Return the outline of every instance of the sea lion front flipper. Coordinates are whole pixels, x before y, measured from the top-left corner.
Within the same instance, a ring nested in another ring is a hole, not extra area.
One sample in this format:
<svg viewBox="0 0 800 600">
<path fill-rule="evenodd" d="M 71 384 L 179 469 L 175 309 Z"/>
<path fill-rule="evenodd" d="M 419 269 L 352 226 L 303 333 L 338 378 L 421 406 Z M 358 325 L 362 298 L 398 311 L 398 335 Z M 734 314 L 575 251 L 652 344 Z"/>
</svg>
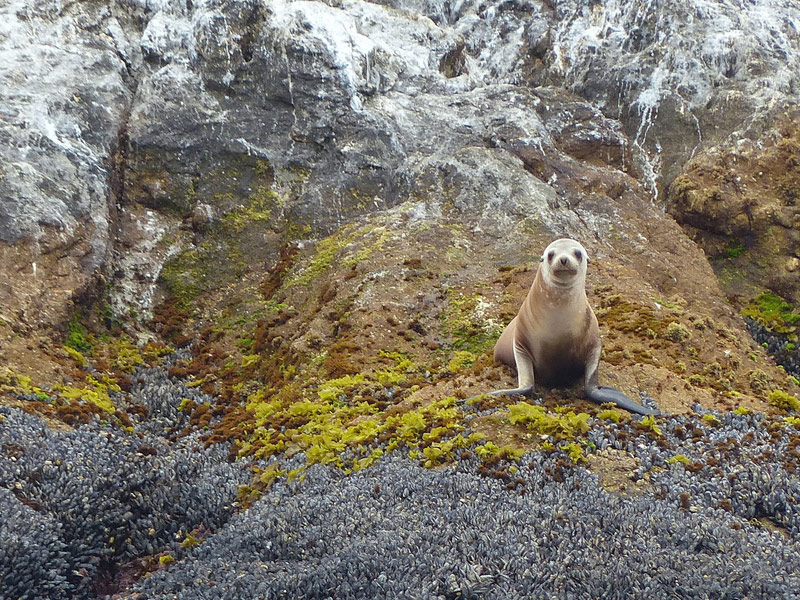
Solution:
<svg viewBox="0 0 800 600">
<path fill-rule="evenodd" d="M 534 391 L 534 387 L 529 387 L 527 388 L 521 388 L 509 389 L 497 390 L 487 393 L 491 396 L 510 395 L 522 395 L 527 397 L 531 397 Z"/>
<path fill-rule="evenodd" d="M 524 346 L 514 339 L 513 346 L 513 351 L 514 361 L 518 375 L 518 387 L 514 389 L 508 389 L 498 390 L 488 393 L 493 396 L 504 395 L 522 395 L 528 397 L 532 396 L 535 387 L 534 382 L 534 373 L 533 360 L 530 354 Z"/>
<path fill-rule="evenodd" d="M 612 387 L 604 386 L 599 386 L 585 390 L 588 399 L 599 404 L 606 403 L 612 403 L 619 407 L 634 413 L 645 415 L 659 415 L 660 411 L 648 408 L 633 401 L 620 391 Z"/>
<path fill-rule="evenodd" d="M 608 403 L 612 403 L 619 407 L 634 413 L 645 415 L 655 415 L 660 414 L 660 411 L 649 408 L 637 403 L 615 388 L 607 386 L 599 386 L 598 381 L 597 370 L 600 358 L 601 348 L 599 344 L 590 354 L 587 362 L 584 389 L 587 399 L 599 404 Z"/>
</svg>

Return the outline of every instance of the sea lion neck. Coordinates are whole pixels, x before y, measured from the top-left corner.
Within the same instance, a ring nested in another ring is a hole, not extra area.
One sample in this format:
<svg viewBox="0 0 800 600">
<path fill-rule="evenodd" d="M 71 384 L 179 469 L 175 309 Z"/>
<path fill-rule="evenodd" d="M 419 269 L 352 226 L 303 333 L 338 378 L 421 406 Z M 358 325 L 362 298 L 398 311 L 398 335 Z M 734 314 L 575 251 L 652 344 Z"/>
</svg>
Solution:
<svg viewBox="0 0 800 600">
<path fill-rule="evenodd" d="M 581 308 L 586 301 L 585 286 L 585 277 L 578 276 L 572 281 L 571 285 L 565 285 L 552 281 L 547 281 L 543 272 L 544 267 L 540 265 L 528 295 L 530 299 L 535 297 L 537 302 L 561 309 L 566 309 L 572 305 L 579 305 Z"/>
</svg>

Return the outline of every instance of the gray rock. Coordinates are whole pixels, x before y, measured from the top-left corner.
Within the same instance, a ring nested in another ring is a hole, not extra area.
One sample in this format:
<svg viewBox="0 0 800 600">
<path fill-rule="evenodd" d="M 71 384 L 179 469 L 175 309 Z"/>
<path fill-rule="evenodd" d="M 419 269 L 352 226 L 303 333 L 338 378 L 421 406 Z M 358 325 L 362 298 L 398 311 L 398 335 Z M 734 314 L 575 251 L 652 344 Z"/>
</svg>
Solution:
<svg viewBox="0 0 800 600">
<path fill-rule="evenodd" d="M 286 1 L 121 2 L 108 5 L 15 2 L 4 7 L 0 56 L 4 119 L 0 125 L 0 150 L 5 158 L 0 185 L 0 243 L 16 244 L 15 269 L 58 249 L 57 271 L 75 276 L 62 285 L 77 293 L 99 268 L 112 283 L 112 306 L 120 316 L 131 306 L 147 316 L 163 261 L 199 240 L 184 231 L 199 203 L 222 215 L 249 201 L 260 188 L 278 194 L 269 230 L 283 232 L 292 224 L 309 235 L 329 231 L 361 214 L 390 207 L 427 188 L 438 193 L 442 178 L 457 177 L 472 196 L 467 216 L 496 214 L 504 229 L 521 207 L 506 196 L 528 186 L 538 198 L 533 213 L 553 216 L 544 224 L 572 233 L 577 222 L 569 205 L 558 211 L 538 177 L 542 162 L 551 164 L 542 180 L 558 193 L 562 184 L 552 174 L 568 179 L 578 166 L 597 165 L 634 174 L 653 191 L 663 188 L 698 147 L 747 128 L 756 138 L 769 121 L 769 108 L 793 100 L 799 48 L 790 24 L 799 17 L 794 2 L 774 0 L 769 10 L 702 0 L 685 3 L 654 3 L 644 10 L 635 3 L 462 2 L 457 5 L 413 0 L 314 3 Z M 466 182 L 473 171 L 454 156 L 476 156 L 487 147 L 478 170 L 489 180 L 510 181 L 508 189 Z M 11 285 L 6 304 L 29 305 L 36 296 Z M 275 259 L 278 243 L 266 239 L 263 260 Z M 583 222 L 604 218 L 589 204 Z"/>
<path fill-rule="evenodd" d="M 63 7 L 61 2 L 35 2 L 14 1 L 0 9 L 0 82 L 2 113 L 0 124 L 0 151 L 3 157 L 0 178 L 0 242 L 11 244 L 24 240 L 40 243 L 43 250 L 70 249 L 79 239 L 88 241 L 91 248 L 85 259 L 89 271 L 103 264 L 109 242 L 111 223 L 109 204 L 109 158 L 131 99 L 134 82 L 131 71 L 137 50 L 120 23 L 121 15 L 107 6 L 81 3 Z"/>
</svg>

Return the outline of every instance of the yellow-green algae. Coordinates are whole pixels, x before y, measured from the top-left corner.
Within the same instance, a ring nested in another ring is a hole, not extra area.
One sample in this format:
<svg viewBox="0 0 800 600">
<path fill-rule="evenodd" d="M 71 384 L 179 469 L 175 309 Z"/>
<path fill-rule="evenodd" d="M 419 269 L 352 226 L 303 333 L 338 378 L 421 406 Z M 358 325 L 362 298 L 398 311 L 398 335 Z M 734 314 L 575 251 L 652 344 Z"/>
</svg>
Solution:
<svg viewBox="0 0 800 600">
<path fill-rule="evenodd" d="M 112 369 L 130 374 L 134 372 L 137 367 L 145 361 L 140 350 L 136 344 L 126 337 L 112 339 L 108 345 L 108 351 L 113 361 Z M 169 352 L 159 354 L 163 356 Z"/>
<path fill-rule="evenodd" d="M 238 439 L 239 455 L 266 458 L 282 454 L 289 456 L 304 451 L 307 466 L 319 463 L 336 465 L 347 472 L 360 470 L 370 466 L 384 454 L 402 448 L 427 467 L 434 467 L 453 460 L 456 453 L 480 444 L 486 436 L 474 432 L 464 436 L 463 416 L 454 397 L 447 397 L 424 405 L 388 406 L 383 410 L 372 400 L 376 390 L 384 390 L 407 383 L 422 368 L 400 352 L 381 352 L 381 358 L 394 363 L 389 367 L 331 379 L 314 385 L 301 386 L 296 380 L 278 388 L 263 388 L 249 397 L 245 406 L 253 418 L 253 425 Z M 477 446 L 478 457 L 497 460 L 518 460 L 522 450 L 492 446 Z M 275 478 L 291 475 L 277 466 L 259 475 L 258 486 L 268 486 Z"/>
<path fill-rule="evenodd" d="M 86 358 L 82 353 L 71 346 L 64 345 L 63 348 L 67 353 L 75 362 L 79 368 L 84 368 L 88 362 Z"/>
<path fill-rule="evenodd" d="M 34 384 L 30 376 L 16 373 L 6 367 L 0 373 L 0 394 L 34 397 L 23 399 L 29 403 L 36 401 L 26 409 L 44 413 L 71 425 L 85 423 L 99 415 L 105 420 L 111 415 L 116 416 L 111 422 L 130 432 L 132 429 L 129 416 L 114 403 L 111 395 L 122 393 L 121 382 L 129 383 L 128 374 L 146 360 L 153 365 L 174 350 L 163 344 L 150 342 L 140 348 L 124 335 L 111 336 L 106 333 L 94 334 L 83 328 L 82 338 L 91 346 L 91 354 L 85 355 L 70 346 L 61 346 L 78 368 L 72 370 L 73 384 L 62 383 L 49 387 L 41 387 Z"/>
<path fill-rule="evenodd" d="M 623 414 L 616 410 L 608 408 L 610 409 L 603 409 L 597 414 L 597 418 L 606 420 L 610 420 L 615 423 L 619 423 L 623 418 Z"/>
<path fill-rule="evenodd" d="M 379 436 L 388 441 L 387 452 L 401 446 L 412 448 L 433 446 L 448 454 L 451 448 L 441 445 L 445 437 L 454 435 L 464 428 L 457 422 L 459 417 L 454 398 L 446 398 L 429 405 L 398 414 L 382 411 L 364 400 L 354 404 L 340 399 L 340 395 L 332 390 L 344 385 L 367 383 L 367 379 L 362 376 L 321 390 L 316 399 L 305 399 L 279 392 L 267 400 L 262 391 L 248 398 L 248 408 L 254 412 L 256 427 L 248 441 L 241 444 L 240 454 L 254 453 L 256 457 L 266 457 L 282 452 L 305 452 L 308 465 L 317 463 L 334 464 L 347 469 L 358 470 L 372 464 L 383 452 L 378 446 Z M 348 447 L 355 454 L 355 459 L 345 462 L 342 455 Z"/>
<path fill-rule="evenodd" d="M 542 406 L 530 404 L 526 402 L 520 402 L 509 407 L 509 420 L 512 424 L 525 426 L 528 430 L 536 433 L 547 440 L 540 445 L 545 451 L 563 450 L 573 464 L 587 463 L 583 447 L 591 444 L 582 436 L 590 430 L 589 420 L 591 416 L 587 413 L 581 412 L 576 413 L 568 407 L 557 406 L 552 413 Z"/>
<path fill-rule="evenodd" d="M 656 421 L 655 417 L 652 415 L 646 415 L 639 423 L 640 426 L 653 432 L 656 436 L 661 436 L 662 432 Z"/>
<path fill-rule="evenodd" d="M 454 356 L 450 361 L 447 367 L 451 373 L 456 374 L 472 366 L 477 358 L 475 353 L 463 350 L 456 350 Z"/>
<path fill-rule="evenodd" d="M 742 310 L 742 314 L 753 319 L 768 329 L 776 333 L 792 334 L 796 332 L 797 327 L 800 323 L 800 315 L 792 305 L 779 296 L 769 293 L 764 293 L 754 299 L 752 303 Z"/>
<path fill-rule="evenodd" d="M 562 414 L 552 414 L 545 407 L 524 402 L 520 402 L 509 407 L 509 419 L 512 424 L 521 424 L 538 433 L 554 437 L 559 440 L 573 438 L 578 435 L 588 432 L 590 428 L 588 421 L 591 415 L 582 412 L 578 413 L 568 409 L 562 409 Z"/>
<path fill-rule="evenodd" d="M 297 286 L 307 286 L 332 266 L 335 262 L 342 265 L 346 268 L 351 268 L 370 257 L 375 252 L 381 250 L 390 236 L 389 230 L 380 226 L 349 224 L 331 235 L 318 241 L 315 247 L 315 254 L 307 265 L 295 269 L 286 279 L 283 285 L 284 290 Z"/>
<path fill-rule="evenodd" d="M 588 463 L 588 461 L 584 453 L 584 448 L 576 442 L 569 442 L 560 446 L 560 449 L 566 452 L 571 461 L 575 464 Z"/>
<path fill-rule="evenodd" d="M 68 401 L 74 401 L 78 400 L 91 403 L 107 413 L 113 413 L 118 409 L 109 396 L 109 392 L 121 392 L 121 388 L 109 378 L 104 375 L 99 381 L 90 375 L 87 378 L 87 385 L 80 387 L 61 385 L 54 388 L 59 397 Z"/>
<path fill-rule="evenodd" d="M 782 418 L 784 423 L 797 429 L 800 429 L 800 417 L 796 416 L 787 416 Z"/>
<path fill-rule="evenodd" d="M 46 399 L 47 393 L 41 388 L 33 384 L 32 378 L 24 374 L 17 373 L 8 367 L 4 367 L 0 374 L 0 393 L 19 394 L 43 394 Z"/>
<path fill-rule="evenodd" d="M 797 397 L 787 393 L 779 389 L 775 389 L 768 394 L 768 403 L 785 412 L 800 410 L 800 401 Z"/>
</svg>

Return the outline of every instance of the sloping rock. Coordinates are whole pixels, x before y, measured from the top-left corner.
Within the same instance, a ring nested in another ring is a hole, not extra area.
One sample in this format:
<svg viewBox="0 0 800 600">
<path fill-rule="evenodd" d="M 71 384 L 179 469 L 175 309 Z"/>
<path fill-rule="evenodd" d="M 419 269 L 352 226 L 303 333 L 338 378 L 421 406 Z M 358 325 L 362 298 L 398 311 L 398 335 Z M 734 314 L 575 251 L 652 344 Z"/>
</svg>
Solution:
<svg viewBox="0 0 800 600">
<path fill-rule="evenodd" d="M 564 182 L 584 166 L 608 165 L 633 175 L 651 192 L 672 181 L 685 161 L 700 147 L 745 126 L 758 132 L 768 107 L 791 97 L 797 43 L 789 26 L 796 14 L 791 2 L 774 2 L 768 12 L 713 2 L 657 3 L 644 12 L 634 3 L 462 3 L 455 7 L 419 2 L 198 2 L 29 5 L 19 0 L 5 7 L 3 57 L 8 112 L 3 220 L 0 229 L 4 266 L 23 275 L 3 288 L 4 305 L 32 323 L 61 319 L 70 298 L 81 295 L 98 272 L 111 282 L 108 302 L 119 317 L 132 309 L 147 317 L 157 299 L 154 285 L 165 259 L 204 240 L 204 230 L 222 215 L 257 202 L 267 231 L 253 260 L 274 260 L 282 239 L 329 232 L 358 215 L 390 207 L 430 188 L 433 164 L 441 166 L 472 147 L 500 149 L 522 160 L 522 168 L 564 195 Z M 506 165 L 481 165 L 487 180 L 533 181 L 502 152 L 491 155 Z M 474 188 L 476 204 L 491 207 L 494 195 Z M 272 191 L 278 196 L 253 198 L 258 191 Z"/>
</svg>

